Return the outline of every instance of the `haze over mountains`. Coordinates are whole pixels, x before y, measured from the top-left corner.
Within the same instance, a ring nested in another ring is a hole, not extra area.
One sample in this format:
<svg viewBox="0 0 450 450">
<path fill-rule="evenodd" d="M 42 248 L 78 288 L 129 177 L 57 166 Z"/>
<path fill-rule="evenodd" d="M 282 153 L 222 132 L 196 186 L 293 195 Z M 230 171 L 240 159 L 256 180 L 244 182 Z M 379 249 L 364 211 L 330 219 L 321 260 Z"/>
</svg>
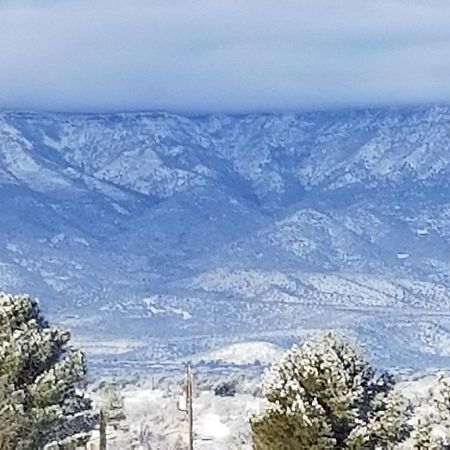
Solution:
<svg viewBox="0 0 450 450">
<path fill-rule="evenodd" d="M 404 366 L 434 366 L 450 362 L 450 107 L 443 105 L 292 114 L 217 115 L 190 117 L 158 112 L 84 115 L 0 112 L 0 287 L 5 290 L 38 295 L 52 319 L 71 327 L 99 357 L 123 350 L 120 361 L 171 361 L 237 341 L 268 341 L 284 346 L 319 328 L 341 328 L 358 336 L 382 364 Z"/>
</svg>

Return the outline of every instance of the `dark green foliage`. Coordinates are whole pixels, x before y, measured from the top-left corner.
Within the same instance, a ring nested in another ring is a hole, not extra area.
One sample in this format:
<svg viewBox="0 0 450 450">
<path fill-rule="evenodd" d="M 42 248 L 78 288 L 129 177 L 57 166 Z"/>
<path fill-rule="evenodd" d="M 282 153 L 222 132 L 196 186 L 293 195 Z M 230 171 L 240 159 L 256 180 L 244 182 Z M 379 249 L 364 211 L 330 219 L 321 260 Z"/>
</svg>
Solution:
<svg viewBox="0 0 450 450">
<path fill-rule="evenodd" d="M 265 393 L 270 405 L 263 414 L 252 418 L 251 425 L 255 450 L 346 449 L 390 449 L 395 444 L 404 440 L 409 434 L 409 405 L 398 395 L 393 392 L 394 380 L 388 373 L 377 374 L 348 341 L 332 334 L 327 334 L 306 342 L 301 348 L 295 346 L 285 356 L 281 363 L 272 368 L 265 380 Z"/>
<path fill-rule="evenodd" d="M 40 313 L 37 302 L 27 296 L 11 296 L 0 292 L 0 448 L 11 450 L 39 449 L 50 443 L 55 443 L 55 448 L 72 448 L 77 443 L 81 443 L 87 440 L 89 432 L 96 423 L 96 418 L 91 409 L 91 402 L 83 393 L 86 370 L 83 354 L 68 347 L 70 337 L 69 333 L 48 325 Z"/>
<path fill-rule="evenodd" d="M 236 393 L 236 384 L 232 381 L 227 381 L 219 383 L 214 389 L 214 392 L 216 396 L 226 397 L 229 396 L 234 396 Z"/>
</svg>

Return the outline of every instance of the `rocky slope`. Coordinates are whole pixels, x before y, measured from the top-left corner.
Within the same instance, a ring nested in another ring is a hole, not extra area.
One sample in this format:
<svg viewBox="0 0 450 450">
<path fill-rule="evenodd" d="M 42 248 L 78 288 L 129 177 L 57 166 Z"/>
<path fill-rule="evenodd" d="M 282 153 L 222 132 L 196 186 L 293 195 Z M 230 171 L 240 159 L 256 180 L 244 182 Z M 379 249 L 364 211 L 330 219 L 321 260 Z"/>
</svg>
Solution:
<svg viewBox="0 0 450 450">
<path fill-rule="evenodd" d="M 379 359 L 389 364 L 448 364 L 450 335 L 450 201 L 450 106 L 435 106 L 291 114 L 186 117 L 164 113 L 137 113 L 94 115 L 43 114 L 0 112 L 0 287 L 10 291 L 26 291 L 39 296 L 49 314 L 87 340 L 109 340 L 118 336 L 133 342 L 122 352 L 123 360 L 168 360 L 213 348 L 232 341 L 265 339 L 283 346 L 320 327 L 343 328 L 359 336 Z"/>
</svg>

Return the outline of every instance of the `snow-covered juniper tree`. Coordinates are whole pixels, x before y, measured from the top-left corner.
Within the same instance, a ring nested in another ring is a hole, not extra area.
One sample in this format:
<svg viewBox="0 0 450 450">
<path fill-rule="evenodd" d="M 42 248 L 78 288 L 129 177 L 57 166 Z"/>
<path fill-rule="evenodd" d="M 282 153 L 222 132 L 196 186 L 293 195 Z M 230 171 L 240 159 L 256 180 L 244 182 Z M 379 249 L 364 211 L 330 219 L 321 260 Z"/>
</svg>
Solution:
<svg viewBox="0 0 450 450">
<path fill-rule="evenodd" d="M 252 416 L 251 422 L 254 450 L 345 449 L 389 449 L 409 436 L 410 428 L 407 422 L 410 416 L 410 405 L 399 395 L 393 392 L 394 378 L 386 372 L 377 374 L 352 343 L 339 335 L 328 333 L 307 341 L 301 347 L 295 346 L 287 352 L 281 362 L 270 369 L 264 379 L 264 391 L 270 406 L 260 415 Z"/>
<path fill-rule="evenodd" d="M 89 432 L 96 423 L 96 417 L 91 408 L 91 402 L 83 393 L 86 370 L 82 353 L 67 347 L 70 337 L 69 333 L 49 325 L 42 316 L 36 301 L 27 296 L 12 296 L 0 292 L 0 450 L 42 449 L 46 444 L 53 443 L 54 448 L 74 448 L 75 444 L 81 443 L 87 440 Z"/>
<path fill-rule="evenodd" d="M 446 450 L 450 449 L 450 377 L 439 373 L 436 386 L 430 390 L 430 407 L 427 415 L 421 417 L 415 427 L 413 434 L 414 448 L 422 450 Z"/>
</svg>

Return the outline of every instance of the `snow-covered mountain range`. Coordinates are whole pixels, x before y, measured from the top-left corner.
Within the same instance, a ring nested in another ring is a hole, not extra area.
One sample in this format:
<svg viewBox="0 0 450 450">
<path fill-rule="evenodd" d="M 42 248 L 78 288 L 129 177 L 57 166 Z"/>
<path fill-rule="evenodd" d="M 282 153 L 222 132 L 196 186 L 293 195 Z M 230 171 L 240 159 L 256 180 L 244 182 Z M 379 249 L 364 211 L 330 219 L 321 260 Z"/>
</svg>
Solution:
<svg viewBox="0 0 450 450">
<path fill-rule="evenodd" d="M 81 342 L 123 342 L 120 360 L 161 361 L 208 351 L 232 342 L 263 340 L 284 346 L 319 328 L 338 328 L 357 335 L 381 363 L 401 365 L 441 365 L 450 363 L 450 106 L 431 106 L 291 114 L 216 115 L 188 117 L 160 112 L 86 115 L 0 112 L 0 287 L 11 292 L 25 291 L 38 296 L 52 318 L 72 328 Z"/>
</svg>

